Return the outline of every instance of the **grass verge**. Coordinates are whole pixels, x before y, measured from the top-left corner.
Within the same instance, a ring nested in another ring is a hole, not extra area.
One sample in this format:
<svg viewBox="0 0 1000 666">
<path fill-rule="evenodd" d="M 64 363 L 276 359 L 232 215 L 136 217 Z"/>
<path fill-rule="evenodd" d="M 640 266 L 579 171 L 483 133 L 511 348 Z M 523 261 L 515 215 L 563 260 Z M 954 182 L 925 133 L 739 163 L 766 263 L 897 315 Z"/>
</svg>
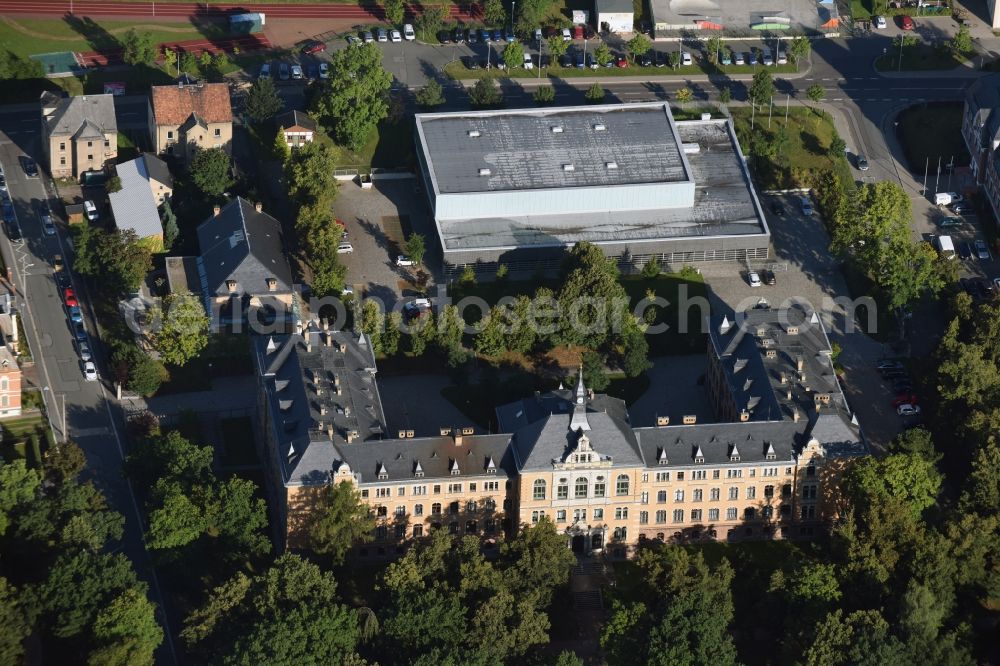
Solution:
<svg viewBox="0 0 1000 666">
<path fill-rule="evenodd" d="M 902 60 L 900 64 L 900 53 L 898 48 L 889 47 L 885 55 L 878 58 L 875 63 L 876 70 L 885 72 L 906 71 L 924 71 L 949 70 L 963 65 L 975 56 L 975 51 L 964 54 L 957 54 L 949 50 L 920 45 L 915 47 L 904 47 L 902 51 Z"/>
<path fill-rule="evenodd" d="M 396 168 L 400 167 L 411 168 L 416 164 L 413 143 L 413 122 L 406 117 L 398 120 L 387 120 L 379 124 L 378 128 L 359 151 L 352 151 L 346 147 L 333 144 L 334 151 L 337 156 L 337 167 L 356 167 L 363 172 L 373 168 Z"/>
</svg>

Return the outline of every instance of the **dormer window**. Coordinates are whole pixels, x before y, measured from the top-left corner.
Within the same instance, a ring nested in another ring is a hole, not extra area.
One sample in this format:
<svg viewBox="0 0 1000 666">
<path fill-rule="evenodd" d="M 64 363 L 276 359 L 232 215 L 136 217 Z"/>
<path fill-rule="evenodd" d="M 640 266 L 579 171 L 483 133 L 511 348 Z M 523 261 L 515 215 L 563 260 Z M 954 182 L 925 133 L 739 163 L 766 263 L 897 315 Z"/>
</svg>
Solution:
<svg viewBox="0 0 1000 666">
<path fill-rule="evenodd" d="M 734 454 L 730 456 L 731 463 L 732 462 L 739 462 L 740 458 L 739 454 Z"/>
<path fill-rule="evenodd" d="M 268 291 L 276 291 L 277 285 L 277 279 L 273 278 L 267 278 L 266 283 Z"/>
<path fill-rule="evenodd" d="M 377 478 L 380 480 L 388 480 L 388 473 L 383 463 L 379 463 L 377 470 Z"/>
<path fill-rule="evenodd" d="M 229 291 L 231 292 L 235 292 L 237 287 L 237 282 L 234 280 L 227 280 L 226 285 Z"/>
</svg>

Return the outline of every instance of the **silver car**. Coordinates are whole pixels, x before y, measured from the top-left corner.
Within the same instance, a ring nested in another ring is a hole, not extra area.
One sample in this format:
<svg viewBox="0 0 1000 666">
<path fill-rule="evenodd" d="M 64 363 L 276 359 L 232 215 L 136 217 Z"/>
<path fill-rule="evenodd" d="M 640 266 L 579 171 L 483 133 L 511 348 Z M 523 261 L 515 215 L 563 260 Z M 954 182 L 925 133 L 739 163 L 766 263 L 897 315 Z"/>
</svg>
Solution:
<svg viewBox="0 0 1000 666">
<path fill-rule="evenodd" d="M 46 213 L 41 215 L 41 220 L 44 234 L 47 236 L 54 236 L 56 233 L 56 228 L 54 222 L 49 214 Z"/>
</svg>

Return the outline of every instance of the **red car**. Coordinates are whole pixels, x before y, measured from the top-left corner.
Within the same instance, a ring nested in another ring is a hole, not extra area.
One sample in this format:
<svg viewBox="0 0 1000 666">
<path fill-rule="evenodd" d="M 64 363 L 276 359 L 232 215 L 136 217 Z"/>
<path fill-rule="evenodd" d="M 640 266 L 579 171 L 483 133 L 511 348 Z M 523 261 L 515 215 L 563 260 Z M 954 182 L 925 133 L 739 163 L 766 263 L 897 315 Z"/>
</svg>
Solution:
<svg viewBox="0 0 1000 666">
<path fill-rule="evenodd" d="M 914 394 L 903 394 L 898 396 L 893 400 L 892 405 L 894 408 L 898 408 L 901 405 L 906 404 L 917 405 L 919 402 L 918 397 Z"/>
<path fill-rule="evenodd" d="M 616 66 L 619 68 L 628 68 L 628 62 L 627 58 L 623 55 L 617 55 L 616 58 Z"/>
<path fill-rule="evenodd" d="M 578 24 L 573 27 L 573 40 L 581 40 L 585 38 L 585 29 L 582 24 Z"/>
<path fill-rule="evenodd" d="M 901 26 L 903 30 L 914 30 L 915 26 L 913 19 L 909 16 L 903 15 L 901 21 Z"/>
<path fill-rule="evenodd" d="M 78 306 L 79 304 L 74 291 L 72 288 L 66 288 L 63 295 L 65 307 L 71 307 Z"/>
<path fill-rule="evenodd" d="M 303 54 L 312 55 L 317 53 L 326 52 L 326 45 L 324 42 L 316 41 L 311 41 L 306 44 L 302 49 Z"/>
</svg>

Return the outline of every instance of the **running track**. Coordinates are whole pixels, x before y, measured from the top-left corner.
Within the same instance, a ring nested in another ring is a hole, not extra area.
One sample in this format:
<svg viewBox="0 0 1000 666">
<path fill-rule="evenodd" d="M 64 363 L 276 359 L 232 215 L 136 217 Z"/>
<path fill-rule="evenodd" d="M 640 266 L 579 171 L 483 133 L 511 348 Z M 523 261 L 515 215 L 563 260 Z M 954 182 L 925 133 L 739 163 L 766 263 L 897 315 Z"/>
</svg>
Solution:
<svg viewBox="0 0 1000 666">
<path fill-rule="evenodd" d="M 206 51 L 213 54 L 224 52 L 232 52 L 234 46 L 238 46 L 242 52 L 271 49 L 271 43 L 262 35 L 249 35 L 246 36 L 213 40 L 190 40 L 174 42 L 167 42 L 157 45 L 160 53 L 167 48 L 177 52 L 187 52 L 197 56 Z M 77 54 L 80 65 L 84 67 L 99 67 L 122 64 L 122 51 L 117 49 L 100 52 L 85 52 Z"/>
<path fill-rule="evenodd" d="M 183 18 L 221 16 L 236 9 L 255 12 L 263 12 L 269 18 L 299 18 L 384 19 L 383 7 L 376 5 L 362 6 L 347 4 L 216 4 L 208 5 L 196 3 L 140 2 L 117 3 L 92 0 L 30 0 L 26 1 L 0 0 L 0 15 L 16 14 L 62 16 L 71 13 L 81 16 Z M 450 7 L 451 18 L 466 19 L 479 15 L 479 7 L 470 3 Z M 420 3 L 410 3 L 408 14 L 413 15 L 419 13 Z"/>
</svg>

